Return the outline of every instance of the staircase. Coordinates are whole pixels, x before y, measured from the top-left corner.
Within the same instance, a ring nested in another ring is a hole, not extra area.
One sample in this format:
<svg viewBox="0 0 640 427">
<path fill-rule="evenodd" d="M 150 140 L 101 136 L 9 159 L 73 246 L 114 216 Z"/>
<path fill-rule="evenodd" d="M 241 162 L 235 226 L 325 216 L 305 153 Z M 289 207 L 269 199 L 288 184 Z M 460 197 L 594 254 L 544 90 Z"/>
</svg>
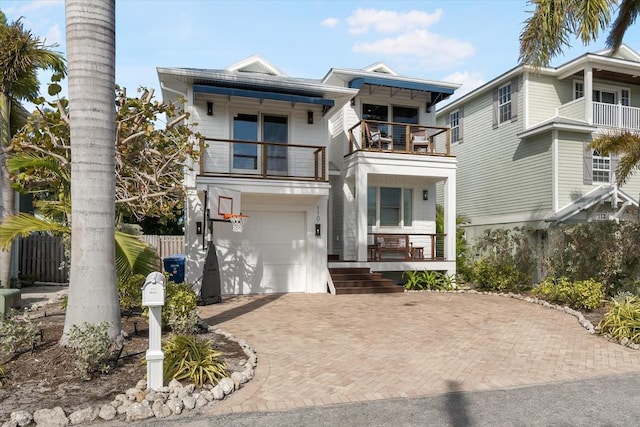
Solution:
<svg viewBox="0 0 640 427">
<path fill-rule="evenodd" d="M 361 294 L 384 293 L 391 293 L 404 292 L 404 287 L 397 285 L 391 280 L 382 278 L 382 273 L 372 273 L 368 267 L 360 267 L 358 268 L 330 268 L 330 274 L 336 290 L 336 295 L 347 294 Z"/>
</svg>

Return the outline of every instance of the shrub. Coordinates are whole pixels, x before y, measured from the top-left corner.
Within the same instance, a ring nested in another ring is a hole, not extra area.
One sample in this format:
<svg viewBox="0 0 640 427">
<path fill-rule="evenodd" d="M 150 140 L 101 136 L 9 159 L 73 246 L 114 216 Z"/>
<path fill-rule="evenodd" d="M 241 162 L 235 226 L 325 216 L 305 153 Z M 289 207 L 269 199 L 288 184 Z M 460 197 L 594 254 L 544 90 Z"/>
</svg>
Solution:
<svg viewBox="0 0 640 427">
<path fill-rule="evenodd" d="M 95 374 L 104 373 L 108 373 L 111 369 L 112 350 L 115 344 L 114 340 L 108 335 L 108 330 L 111 326 L 110 322 L 105 321 L 98 324 L 92 324 L 84 323 L 81 328 L 73 324 L 69 331 L 69 343 L 75 350 L 77 358 L 76 365 L 83 379 L 90 380 Z"/>
<path fill-rule="evenodd" d="M 621 341 L 624 337 L 635 343 L 640 345 L 640 298 L 633 296 L 619 300 L 615 299 L 611 301 L 610 309 L 603 317 L 598 326 L 601 334 L 609 334 L 613 339 Z"/>
<path fill-rule="evenodd" d="M 536 296 L 554 303 L 566 305 L 574 309 L 583 309 L 592 310 L 598 307 L 602 302 L 604 298 L 603 287 L 601 283 L 591 279 L 574 282 L 565 277 L 561 277 L 557 279 L 548 278 L 532 291 Z"/>
<path fill-rule="evenodd" d="M 503 263 L 493 262 L 489 260 L 479 260 L 474 263 L 472 270 L 471 279 L 478 289 L 501 292 L 504 291 L 520 291 L 528 288 L 531 280 L 531 275 L 518 270 L 516 266 L 508 263 Z"/>
<path fill-rule="evenodd" d="M 171 281 L 167 283 L 165 304 L 163 308 L 163 326 L 172 328 L 176 326 L 179 328 L 189 328 L 188 322 L 195 320 L 194 328 L 196 327 L 197 321 L 197 314 L 196 310 L 197 304 L 197 298 L 195 293 L 189 284 L 183 283 L 177 284 Z"/>
<path fill-rule="evenodd" d="M 4 384 L 4 379 L 6 375 L 5 369 L 4 369 L 3 365 L 0 364 L 0 388 L 2 388 Z"/>
<path fill-rule="evenodd" d="M 455 279 L 453 275 L 449 276 L 437 271 L 430 271 L 426 270 L 421 272 L 415 271 L 405 271 L 402 275 L 407 277 L 407 281 L 404 285 L 406 289 L 415 290 L 451 290 L 455 289 Z"/>
<path fill-rule="evenodd" d="M 138 311 L 142 310 L 142 287 L 145 281 L 145 276 L 140 274 L 130 275 L 127 279 L 118 281 L 118 293 L 120 306 L 123 310 L 130 311 Z"/>
<path fill-rule="evenodd" d="M 163 317 L 165 322 L 172 332 L 180 335 L 195 334 L 198 330 L 200 320 L 196 309 L 195 308 L 186 313 L 178 313 L 172 309 L 167 310 L 167 314 Z"/>
<path fill-rule="evenodd" d="M 529 242 L 529 230 L 522 228 L 504 229 L 487 230 L 478 240 L 474 246 L 474 256 L 476 260 L 471 268 L 469 279 L 482 289 L 497 291 L 520 291 L 529 287 L 532 280 L 532 273 L 536 264 L 534 252 Z"/>
<path fill-rule="evenodd" d="M 227 368 L 225 363 L 218 359 L 223 353 L 213 349 L 210 341 L 193 335 L 174 335 L 164 344 L 164 381 L 168 383 L 171 379 L 182 380 L 191 380 L 196 386 L 200 387 L 207 383 L 214 385 L 218 383 L 219 379 L 228 376 Z"/>
<path fill-rule="evenodd" d="M 25 312 L 21 317 L 15 310 L 10 310 L 6 319 L 0 321 L 0 350 L 7 355 L 12 354 L 22 349 L 31 348 L 34 344 L 39 333 L 40 324 L 33 323 L 28 313 Z"/>
<path fill-rule="evenodd" d="M 640 224 L 622 222 L 618 224 L 613 221 L 594 221 L 567 226 L 563 225 L 551 228 L 549 232 L 549 241 L 550 253 L 546 261 L 548 272 L 551 276 L 565 276 L 572 280 L 583 280 L 594 278 L 602 282 L 606 292 L 611 297 L 621 290 L 627 290 L 637 293 L 640 275 L 640 258 L 636 256 L 640 249 Z"/>
</svg>

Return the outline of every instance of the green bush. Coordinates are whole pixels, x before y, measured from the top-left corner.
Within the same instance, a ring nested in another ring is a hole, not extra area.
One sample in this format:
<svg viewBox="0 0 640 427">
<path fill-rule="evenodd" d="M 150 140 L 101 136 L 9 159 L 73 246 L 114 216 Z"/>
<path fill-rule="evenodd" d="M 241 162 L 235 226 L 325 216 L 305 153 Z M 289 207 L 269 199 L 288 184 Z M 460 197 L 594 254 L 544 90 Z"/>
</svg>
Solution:
<svg viewBox="0 0 640 427">
<path fill-rule="evenodd" d="M 40 327 L 40 323 L 33 323 L 28 313 L 25 312 L 21 317 L 15 310 L 10 310 L 4 320 L 0 320 L 0 350 L 4 353 L 8 355 L 12 354 L 22 349 L 27 349 L 33 346 L 39 333 Z"/>
<path fill-rule="evenodd" d="M 426 270 L 424 271 L 406 271 L 402 274 L 407 278 L 404 288 L 411 290 L 452 290 L 456 288 L 454 275 L 449 276 L 437 271 L 430 271 Z"/>
<path fill-rule="evenodd" d="M 511 229 L 503 229 L 487 230 L 476 242 L 474 246 L 474 262 L 468 274 L 468 279 L 481 289 L 495 291 L 521 291 L 530 287 L 532 280 L 532 273 L 536 263 L 535 254 L 530 243 L 530 230 L 518 227 Z"/>
<path fill-rule="evenodd" d="M 548 278 L 532 291 L 534 295 L 538 297 L 554 303 L 566 305 L 574 309 L 583 309 L 592 310 L 598 307 L 604 299 L 603 287 L 601 283 L 591 279 L 580 281 L 571 281 L 564 276 L 559 278 Z"/>
<path fill-rule="evenodd" d="M 640 259 L 637 255 L 640 251 L 640 224 L 625 222 L 617 223 L 613 221 L 596 221 L 570 225 L 563 225 L 551 228 L 548 233 L 550 253 L 546 261 L 549 276 L 565 276 L 572 280 L 584 280 L 592 278 L 602 282 L 607 295 L 612 296 L 622 290 L 628 290 L 637 294 L 640 276 Z"/>
<path fill-rule="evenodd" d="M 603 317 L 598 326 L 599 330 L 601 334 L 608 334 L 614 339 L 619 341 L 626 338 L 635 343 L 640 345 L 640 298 L 633 296 L 620 300 L 616 299 L 612 300 L 609 310 Z"/>
<path fill-rule="evenodd" d="M 225 363 L 218 359 L 223 353 L 213 349 L 210 341 L 193 335 L 174 335 L 164 344 L 164 381 L 168 383 L 171 379 L 192 381 L 196 386 L 200 387 L 208 383 L 213 385 L 217 384 L 220 379 L 228 376 L 227 368 Z"/>
<path fill-rule="evenodd" d="M 113 356 L 114 340 L 107 334 L 111 324 L 105 321 L 98 324 L 92 324 L 84 323 L 81 328 L 73 324 L 69 331 L 69 343 L 75 350 L 77 359 L 76 365 L 83 379 L 90 380 L 95 374 L 111 372 L 111 360 Z"/>
<path fill-rule="evenodd" d="M 142 311 L 142 287 L 146 279 L 144 275 L 137 274 L 129 276 L 127 279 L 118 281 L 118 292 L 120 307 L 126 311 Z"/>
<path fill-rule="evenodd" d="M 165 304 L 163 308 L 163 327 L 169 327 L 176 332 L 173 328 L 176 327 L 184 331 L 185 326 L 189 330 L 188 321 L 197 321 L 197 314 L 196 310 L 197 304 L 197 297 L 190 285 L 183 283 L 177 284 L 171 281 L 167 283 Z"/>
<path fill-rule="evenodd" d="M 527 289 L 531 280 L 531 275 L 518 270 L 516 266 L 508 263 L 499 263 L 483 259 L 475 262 L 471 270 L 471 279 L 478 289 L 498 292 L 509 291 L 521 291 Z"/>
</svg>

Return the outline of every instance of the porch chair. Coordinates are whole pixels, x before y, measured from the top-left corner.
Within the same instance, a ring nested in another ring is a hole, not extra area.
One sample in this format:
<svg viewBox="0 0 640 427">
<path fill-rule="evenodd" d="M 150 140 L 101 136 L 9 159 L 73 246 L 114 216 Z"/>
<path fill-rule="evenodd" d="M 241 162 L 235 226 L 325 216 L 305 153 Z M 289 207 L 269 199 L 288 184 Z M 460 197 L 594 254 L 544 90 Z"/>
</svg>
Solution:
<svg viewBox="0 0 640 427">
<path fill-rule="evenodd" d="M 366 139 L 366 146 L 376 148 L 383 150 L 393 150 L 393 138 L 390 136 L 383 136 L 377 124 L 369 123 L 364 123 Z"/>
<path fill-rule="evenodd" d="M 430 150 L 430 146 L 429 137 L 425 128 L 421 130 L 416 130 L 411 132 L 411 139 L 412 151 L 422 153 L 428 153 Z"/>
</svg>

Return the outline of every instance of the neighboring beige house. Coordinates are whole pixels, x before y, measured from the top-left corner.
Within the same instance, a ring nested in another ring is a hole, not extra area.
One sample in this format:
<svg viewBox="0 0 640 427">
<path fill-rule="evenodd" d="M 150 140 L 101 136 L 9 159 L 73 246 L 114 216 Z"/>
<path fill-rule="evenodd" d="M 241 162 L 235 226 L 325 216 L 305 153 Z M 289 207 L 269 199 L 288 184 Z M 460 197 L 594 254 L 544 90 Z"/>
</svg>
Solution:
<svg viewBox="0 0 640 427">
<path fill-rule="evenodd" d="M 593 136 L 616 129 L 640 130 L 640 54 L 623 45 L 612 57 L 609 51 L 585 54 L 555 68 L 534 69 L 521 65 L 510 70 L 441 109 L 437 112 L 437 124 L 451 127 L 451 150 L 458 160 L 457 211 L 471 219 L 466 228 L 467 239 L 472 240 L 488 228 L 525 226 L 537 231 L 535 235 L 541 248 L 545 246 L 546 230 L 551 223 L 625 219 L 635 215 L 638 195 L 640 191 L 640 178 L 634 177 L 621 189 L 614 184 L 617 159 L 603 156 L 587 147 Z"/>
<path fill-rule="evenodd" d="M 184 96 L 191 121 L 199 124 L 198 130 L 206 139 L 200 162 L 184 177 L 187 191 L 185 230 L 187 259 L 186 274 L 189 284 L 202 278 L 208 240 L 215 245 L 223 294 L 242 294 L 295 292 L 314 293 L 331 291 L 339 280 L 332 280 L 328 269 L 362 267 L 375 272 L 429 269 L 455 273 L 455 191 L 456 161 L 446 146 L 435 151 L 433 136 L 437 133 L 448 135 L 448 129 L 435 127 L 435 104 L 451 95 L 458 85 L 399 76 L 382 63 L 363 70 L 331 69 L 322 81 L 290 77 L 257 55 L 221 69 L 157 68 L 164 100 L 170 101 Z M 446 200 L 445 235 L 435 235 L 435 183 L 442 183 Z M 242 233 L 233 233 L 224 213 L 249 215 Z"/>
</svg>

